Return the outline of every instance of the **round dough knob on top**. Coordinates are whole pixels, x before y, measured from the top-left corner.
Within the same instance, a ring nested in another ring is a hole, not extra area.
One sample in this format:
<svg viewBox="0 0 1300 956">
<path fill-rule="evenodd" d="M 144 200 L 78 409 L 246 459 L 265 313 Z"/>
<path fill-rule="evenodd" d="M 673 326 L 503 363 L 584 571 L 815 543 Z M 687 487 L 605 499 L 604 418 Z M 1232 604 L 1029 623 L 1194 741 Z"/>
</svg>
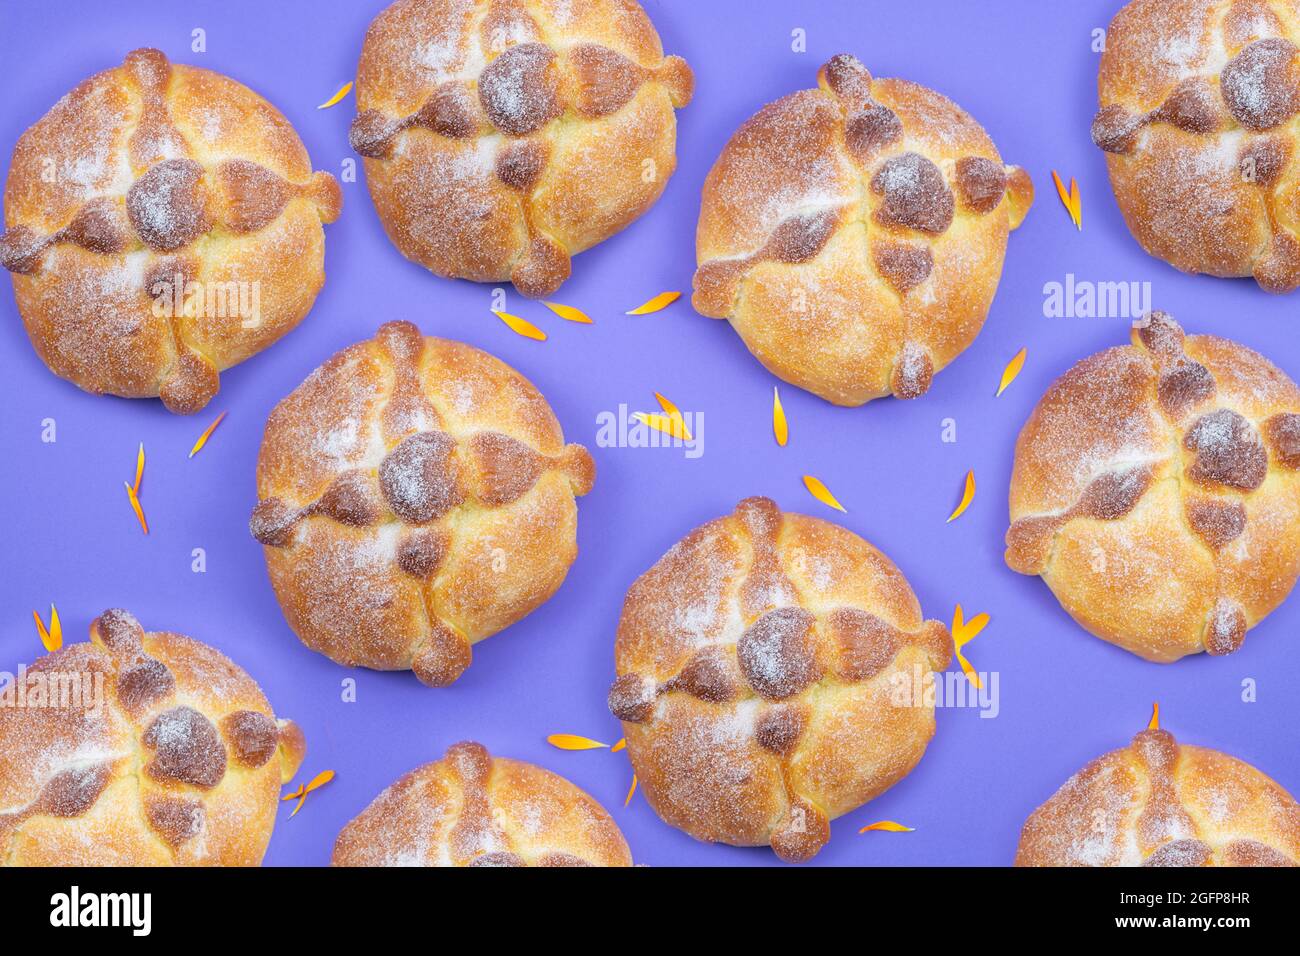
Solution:
<svg viewBox="0 0 1300 956">
<path fill-rule="evenodd" d="M 1008 233 L 1019 226 L 1033 200 L 1033 183 L 1022 168 L 1006 165 L 980 124 L 943 95 L 901 79 L 875 79 L 855 57 L 841 53 L 819 69 L 817 88 L 793 93 L 763 108 L 736 131 L 706 179 L 698 231 L 693 304 L 702 315 L 729 320 L 750 351 L 775 375 L 838 405 L 855 406 L 886 395 L 912 399 L 928 391 L 934 375 L 971 344 L 983 325 L 1000 278 Z"/>
<path fill-rule="evenodd" d="M 614 235 L 647 211 L 660 196 L 676 166 L 676 109 L 687 105 L 693 93 L 693 75 L 683 59 L 665 55 L 653 25 L 635 0 L 397 0 L 376 18 L 367 32 L 358 69 L 356 93 L 359 112 L 349 133 L 352 147 L 364 157 L 368 187 L 386 232 L 402 254 L 438 275 L 487 282 L 511 281 L 522 295 L 541 298 L 554 292 L 571 273 L 571 257 Z"/>
<path fill-rule="evenodd" d="M 470 645 L 511 625 L 548 599 L 559 587 L 577 554 L 575 497 L 589 492 L 595 479 L 595 464 L 584 446 L 566 443 L 549 404 L 523 376 L 493 356 L 465 344 L 425 336 L 410 322 L 389 322 L 374 337 L 338 352 L 276 406 L 267 422 L 256 473 L 260 500 L 249 521 L 253 536 L 263 545 L 271 581 L 289 624 L 304 643 L 341 664 L 387 670 L 410 669 L 430 687 L 451 684 L 470 663 Z"/>
<path fill-rule="evenodd" d="M 276 342 L 305 318 L 324 282 L 324 224 L 339 217 L 342 199 L 338 184 L 330 174 L 312 171 L 308 154 L 293 127 L 273 106 L 237 81 L 205 69 L 171 64 L 159 50 L 139 49 L 128 54 L 123 65 L 85 79 L 19 138 L 5 189 L 5 230 L 0 237 L 0 264 L 11 272 L 17 305 L 34 348 L 53 372 L 90 392 L 136 398 L 158 396 L 170 411 L 187 415 L 204 407 L 219 390 L 218 374 Z"/>
<path fill-rule="evenodd" d="M 890 560 L 850 530 L 813 517 L 784 513 L 768 498 L 748 498 L 732 514 L 698 527 L 675 545 L 629 589 L 618 630 L 615 681 L 608 696 L 609 708 L 623 723 L 629 757 L 648 802 L 665 821 L 701 840 L 743 846 L 770 845 L 780 858 L 794 862 L 810 859 L 829 841 L 829 821 L 864 804 L 907 775 L 920 760 L 935 730 L 934 698 L 923 690 L 951 662 L 952 638 L 942 622 L 925 620 L 908 582 Z"/>
</svg>

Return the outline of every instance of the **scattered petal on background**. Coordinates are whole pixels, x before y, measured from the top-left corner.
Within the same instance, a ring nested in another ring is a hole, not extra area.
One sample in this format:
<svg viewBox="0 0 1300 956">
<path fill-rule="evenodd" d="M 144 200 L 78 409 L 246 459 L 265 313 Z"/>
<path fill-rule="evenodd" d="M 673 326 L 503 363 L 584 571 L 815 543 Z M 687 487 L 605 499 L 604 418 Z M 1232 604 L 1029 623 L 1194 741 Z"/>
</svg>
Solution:
<svg viewBox="0 0 1300 956">
<path fill-rule="evenodd" d="M 775 438 L 779 446 L 786 446 L 788 439 L 788 422 L 779 395 L 779 389 L 774 386 L 773 413 L 773 429 Z"/>
<path fill-rule="evenodd" d="M 62 635 L 61 624 L 56 607 L 52 602 L 50 609 L 50 625 L 48 630 L 37 611 L 31 612 L 41 641 L 47 652 L 53 652 L 59 650 L 62 645 Z"/>
<path fill-rule="evenodd" d="M 632 778 L 632 781 L 623 805 L 626 807 L 630 804 L 631 800 L 635 793 L 638 785 L 638 780 L 635 773 Z"/>
<path fill-rule="evenodd" d="M 353 82 L 349 81 L 342 86 L 331 98 L 317 107 L 319 109 L 325 109 L 334 106 L 343 100 L 351 90 L 353 86 Z"/>
<path fill-rule="evenodd" d="M 549 735 L 546 739 L 551 745 L 563 750 L 570 750 L 574 751 L 606 748 L 610 745 L 582 736 L 562 733 Z"/>
<path fill-rule="evenodd" d="M 692 440 L 691 434 L 678 407 L 661 393 L 656 392 L 655 396 L 667 417 L 672 421 L 669 428 L 660 427 L 662 423 L 652 424 L 648 419 L 652 418 L 658 419 L 663 416 L 641 414 L 640 420 L 660 431 L 666 431 L 673 436 L 686 441 Z"/>
<path fill-rule="evenodd" d="M 965 621 L 962 606 L 958 603 L 955 608 L 952 626 L 952 633 L 956 647 L 961 648 L 979 634 L 989 624 L 990 616 L 986 613 L 981 613 L 972 618 L 969 622 Z"/>
<path fill-rule="evenodd" d="M 805 475 L 802 480 L 809 492 L 819 501 L 839 511 L 846 513 L 846 510 L 823 483 L 815 477 L 810 475 Z"/>
<path fill-rule="evenodd" d="M 693 440 L 681 417 L 664 414 L 634 412 L 632 418 L 656 430 L 685 441 Z"/>
<path fill-rule="evenodd" d="M 636 308 L 625 313 L 629 315 L 643 315 L 658 312 L 674 302 L 682 295 L 679 291 L 667 291 L 659 294 Z"/>
<path fill-rule="evenodd" d="M 290 818 L 296 815 L 303 805 L 308 794 L 331 781 L 335 775 L 334 770 L 325 770 L 318 774 L 309 782 L 305 785 L 301 785 L 294 791 L 289 794 L 282 796 L 282 801 L 297 799 L 298 803 L 290 814 Z"/>
<path fill-rule="evenodd" d="M 583 324 L 593 324 L 593 320 L 582 311 L 574 307 L 557 303 L 549 302 L 542 303 L 555 314 L 565 320 Z"/>
<path fill-rule="evenodd" d="M 147 522 L 136 492 L 130 483 L 124 482 L 124 487 L 128 496 L 129 501 L 143 530 L 145 535 L 149 534 Z"/>
<path fill-rule="evenodd" d="M 893 821 L 886 820 L 873 823 L 863 827 L 858 832 L 861 834 L 871 831 L 902 832 L 913 832 L 915 828 L 909 827 Z"/>
<path fill-rule="evenodd" d="M 1148 728 L 1154 730 L 1159 729 L 1159 703 L 1154 701 L 1152 715 L 1149 721 Z"/>
<path fill-rule="evenodd" d="M 955 510 L 948 517 L 947 522 L 951 522 L 960 516 L 968 507 L 972 501 L 976 491 L 976 485 L 973 470 L 967 472 L 962 498 Z"/>
<path fill-rule="evenodd" d="M 611 753 L 616 753 L 626 748 L 626 738 L 622 738 L 612 746 Z"/>
<path fill-rule="evenodd" d="M 957 658 L 962 671 L 971 683 L 979 690 L 983 686 L 978 674 L 962 652 L 962 648 L 977 636 L 989 624 L 990 616 L 986 613 L 981 613 L 972 618 L 969 622 L 965 621 L 961 604 L 956 604 L 951 629 Z"/>
<path fill-rule="evenodd" d="M 995 397 L 999 397 L 1021 372 L 1027 355 L 1027 347 L 1022 347 L 1005 367 Z"/>
<path fill-rule="evenodd" d="M 145 453 L 142 441 L 138 449 L 136 470 L 133 487 L 133 490 L 138 497 L 145 466 Z"/>
<path fill-rule="evenodd" d="M 545 341 L 547 337 L 545 333 L 527 320 L 503 311 L 490 310 L 514 332 L 524 337 L 539 341 Z"/>
<path fill-rule="evenodd" d="M 226 416 L 228 412 L 222 411 L 212 423 L 201 434 L 189 453 L 188 457 L 191 458 L 203 448 L 214 431 Z"/>
<path fill-rule="evenodd" d="M 1076 180 L 1072 176 L 1068 192 L 1058 174 L 1054 169 L 1052 175 L 1056 190 L 1061 201 L 1065 207 L 1077 229 L 1081 230 L 1081 198 Z"/>
</svg>

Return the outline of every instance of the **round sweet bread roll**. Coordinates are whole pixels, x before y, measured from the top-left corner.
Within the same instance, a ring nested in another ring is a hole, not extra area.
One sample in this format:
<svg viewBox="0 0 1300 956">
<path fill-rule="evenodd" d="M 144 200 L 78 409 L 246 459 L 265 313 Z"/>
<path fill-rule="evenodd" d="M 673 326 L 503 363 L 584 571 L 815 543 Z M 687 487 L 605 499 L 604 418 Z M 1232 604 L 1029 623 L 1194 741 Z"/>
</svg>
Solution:
<svg viewBox="0 0 1300 956">
<path fill-rule="evenodd" d="M 1251 765 L 1219 751 L 1178 743 L 1168 731 L 1150 728 L 1135 735 L 1130 745 L 1092 760 L 1031 815 L 1023 826 L 1015 866 L 1294 866 L 1300 863 L 1300 806 L 1287 791 Z"/>
<path fill-rule="evenodd" d="M 91 392 L 135 398 L 159 396 L 170 411 L 186 414 L 200 410 L 218 392 L 219 372 L 259 352 L 293 329 L 309 311 L 323 283 L 324 222 L 334 222 L 341 210 L 341 192 L 332 175 L 312 171 L 308 154 L 292 126 L 273 106 L 237 81 L 209 70 L 173 64 L 158 50 L 140 49 L 129 53 L 122 65 L 87 78 L 22 135 L 15 149 L 5 190 L 5 231 L 0 237 L 0 264 L 11 272 L 18 308 L 36 351 L 54 373 Z"/>
<path fill-rule="evenodd" d="M 838 405 L 855 406 L 886 395 L 912 399 L 928 391 L 934 375 L 971 344 L 982 326 L 1000 279 L 1008 232 L 1020 224 L 1033 200 L 1033 185 L 1025 170 L 1005 164 L 980 124 L 940 93 L 900 79 L 875 79 L 855 57 L 841 53 L 819 69 L 817 89 L 795 92 L 763 108 L 737 130 L 706 178 L 698 230 L 693 305 L 702 315 L 729 320 L 749 349 L 772 374 Z"/>
<path fill-rule="evenodd" d="M 398 0 L 377 16 L 367 32 L 357 72 L 357 115 L 350 132 L 351 145 L 363 156 L 370 193 L 387 234 L 403 255 L 438 275 L 486 282 L 511 281 L 524 296 L 541 297 L 554 292 L 571 273 L 571 257 L 622 230 L 652 206 L 675 169 L 676 109 L 691 101 L 694 75 L 681 57 L 665 56 L 653 25 L 635 0 Z"/>
<path fill-rule="evenodd" d="M 249 522 L 252 534 L 263 546 L 271 581 L 289 624 L 306 645 L 342 664 L 386 670 L 410 669 L 430 687 L 451 684 L 470 663 L 472 644 L 514 623 L 548 599 L 559 587 L 577 554 L 575 497 L 587 493 L 594 483 L 595 463 L 582 445 L 564 443 L 561 429 L 545 399 L 523 376 L 493 356 L 465 344 L 425 336 L 410 322 L 389 322 L 373 338 L 338 352 L 273 409 L 265 430 L 257 470 L 259 502 Z"/>
<path fill-rule="evenodd" d="M 744 499 L 732 514 L 698 527 L 670 549 L 628 592 L 616 640 L 616 679 L 608 695 L 610 711 L 622 721 L 629 755 L 644 795 L 663 820 L 701 840 L 743 846 L 770 845 L 780 858 L 794 862 L 810 859 L 829 840 L 829 821 L 868 802 L 908 774 L 920 759 L 935 730 L 934 699 L 924 691 L 951 660 L 952 639 L 942 622 L 924 620 L 909 583 L 889 559 L 851 531 L 817 518 L 781 512 L 771 499 Z"/>
<path fill-rule="evenodd" d="M 36 661 L 0 691 L 0 864 L 23 866 L 74 866 L 259 865 L 272 835 L 281 786 L 295 775 L 305 753 L 305 739 L 295 723 L 278 719 L 253 678 L 217 650 L 176 632 L 145 632 L 132 614 L 117 609 L 106 611 L 91 624 L 89 643 L 71 644 Z"/>
<path fill-rule="evenodd" d="M 1133 0 L 1117 14 L 1107 30 L 1098 79 L 1100 109 L 1092 124 L 1092 139 L 1105 152 L 1112 186 L 1128 227 L 1146 251 L 1183 271 L 1229 277 L 1253 276 L 1267 292 L 1289 292 L 1300 282 L 1300 172 L 1293 161 L 1297 140 L 1296 116 L 1300 111 L 1300 12 L 1292 0 Z"/>
<path fill-rule="evenodd" d="M 1154 311 L 1134 324 L 1131 345 L 1111 348 L 1081 361 L 1050 386 L 1019 435 L 1011 481 L 1006 561 L 1016 572 L 1042 576 L 1067 612 L 1089 632 L 1151 661 L 1170 662 L 1199 651 L 1220 655 L 1239 649 L 1247 633 L 1285 599 L 1300 574 L 1300 389 L 1265 357 L 1235 342 L 1208 335 L 1187 336 L 1168 314 Z"/>
<path fill-rule="evenodd" d="M 631 852 L 617 824 L 597 801 L 566 779 L 533 764 L 493 756 L 480 744 L 466 741 L 451 746 L 442 759 L 410 771 L 384 791 L 340 832 L 334 847 L 331 865 L 362 867 L 388 866 L 551 867 L 582 866 L 631 867 Z"/>
</svg>

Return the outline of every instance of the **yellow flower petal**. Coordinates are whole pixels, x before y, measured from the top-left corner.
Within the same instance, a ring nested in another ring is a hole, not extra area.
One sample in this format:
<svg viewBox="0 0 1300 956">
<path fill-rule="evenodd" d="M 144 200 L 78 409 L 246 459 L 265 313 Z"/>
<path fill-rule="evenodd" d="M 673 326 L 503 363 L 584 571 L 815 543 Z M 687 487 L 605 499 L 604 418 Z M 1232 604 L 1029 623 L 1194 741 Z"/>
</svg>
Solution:
<svg viewBox="0 0 1300 956">
<path fill-rule="evenodd" d="M 779 446 L 786 446 L 788 439 L 788 422 L 779 395 L 779 390 L 774 385 L 773 414 L 773 429 L 775 438 Z"/>
<path fill-rule="evenodd" d="M 967 473 L 965 480 L 965 484 L 962 498 L 959 504 L 946 521 L 951 522 L 960 516 L 967 509 L 974 497 L 976 489 L 975 477 L 972 470 Z"/>
<path fill-rule="evenodd" d="M 632 798 L 636 791 L 638 784 L 638 779 L 634 773 L 631 784 L 625 799 L 624 806 L 627 807 L 630 803 Z"/>
<path fill-rule="evenodd" d="M 524 337 L 539 341 L 546 341 L 547 334 L 531 323 L 524 319 L 509 313 L 495 310 L 490 310 L 514 332 Z"/>
<path fill-rule="evenodd" d="M 1072 176 L 1069 190 L 1066 189 L 1058 173 L 1053 169 L 1052 175 L 1055 187 L 1059 197 L 1066 209 L 1077 229 L 1081 229 L 1081 198 L 1076 180 Z"/>
<path fill-rule="evenodd" d="M 999 397 L 1016 378 L 1022 370 L 1027 354 L 1027 348 L 1022 347 L 1008 363 L 1003 372 L 995 397 Z"/>
<path fill-rule="evenodd" d="M 353 82 L 349 81 L 342 86 L 332 97 L 325 102 L 319 105 L 316 109 L 324 109 L 329 108 L 341 102 L 346 95 L 350 92 L 353 86 Z"/>
<path fill-rule="evenodd" d="M 38 635 L 47 652 L 52 652 L 59 649 L 60 645 L 56 645 L 50 632 L 46 627 L 38 612 L 33 610 L 32 615 L 38 631 Z"/>
<path fill-rule="evenodd" d="M 804 475 L 803 481 L 808 491 L 819 501 L 841 512 L 846 512 L 846 510 L 822 482 L 814 476 Z"/>
<path fill-rule="evenodd" d="M 145 453 L 142 441 L 139 445 L 137 459 L 137 466 L 134 481 L 133 490 L 138 496 L 145 466 Z"/>
<path fill-rule="evenodd" d="M 1154 730 L 1159 729 L 1159 705 L 1156 701 L 1153 705 L 1153 711 L 1147 728 Z"/>
<path fill-rule="evenodd" d="M 555 314 L 565 320 L 583 324 L 593 324 L 593 320 L 582 311 L 574 307 L 557 303 L 549 302 L 542 303 Z"/>
<path fill-rule="evenodd" d="M 959 649 L 956 654 L 961 670 L 975 688 L 982 689 L 982 683 L 975 669 L 965 657 Z"/>
<path fill-rule="evenodd" d="M 61 622 L 55 605 L 51 602 L 50 609 L 50 620 L 49 634 L 50 640 L 53 646 L 50 650 L 58 650 L 63 644 Z"/>
<path fill-rule="evenodd" d="M 902 832 L 913 832 L 915 828 L 909 827 L 893 821 L 886 820 L 873 823 L 863 827 L 858 832 L 861 834 L 871 831 Z"/>
<path fill-rule="evenodd" d="M 642 423 L 649 427 L 684 441 L 691 441 L 692 437 L 681 418 L 663 414 L 637 412 L 632 415 L 633 419 Z"/>
<path fill-rule="evenodd" d="M 147 522 L 136 492 L 134 488 L 128 483 L 124 481 L 124 487 L 127 493 L 129 501 L 146 536 L 149 532 Z"/>
<path fill-rule="evenodd" d="M 562 733 L 547 736 L 547 742 L 560 749 L 574 751 L 606 748 L 610 745 L 582 736 Z"/>
<path fill-rule="evenodd" d="M 982 631 L 989 622 L 990 616 L 986 613 L 979 613 L 967 623 L 964 619 L 962 606 L 958 603 L 955 608 L 951 631 L 953 636 L 955 646 L 959 648 L 963 647 Z"/>
<path fill-rule="evenodd" d="M 329 782 L 334 778 L 335 774 L 334 770 L 325 770 L 315 776 L 305 785 L 301 785 L 295 790 L 288 794 L 282 796 L 282 801 L 297 800 L 297 804 L 291 813 L 290 818 L 296 815 L 302 807 L 308 795 L 315 790 Z"/>
<path fill-rule="evenodd" d="M 626 738 L 622 738 L 612 746 L 611 753 L 616 753 L 626 748 Z"/>
<path fill-rule="evenodd" d="M 666 291 L 655 296 L 640 306 L 624 314 L 631 315 L 643 315 L 658 312 L 674 302 L 682 295 L 680 291 Z"/>
<path fill-rule="evenodd" d="M 315 776 L 305 787 L 304 793 L 309 793 L 329 782 L 334 778 L 335 774 L 334 770 L 325 770 Z"/>
<path fill-rule="evenodd" d="M 199 437 L 187 457 L 191 458 L 201 450 L 206 444 L 209 438 L 217 427 L 227 415 L 227 411 L 222 411 L 217 417 L 204 431 Z"/>
</svg>

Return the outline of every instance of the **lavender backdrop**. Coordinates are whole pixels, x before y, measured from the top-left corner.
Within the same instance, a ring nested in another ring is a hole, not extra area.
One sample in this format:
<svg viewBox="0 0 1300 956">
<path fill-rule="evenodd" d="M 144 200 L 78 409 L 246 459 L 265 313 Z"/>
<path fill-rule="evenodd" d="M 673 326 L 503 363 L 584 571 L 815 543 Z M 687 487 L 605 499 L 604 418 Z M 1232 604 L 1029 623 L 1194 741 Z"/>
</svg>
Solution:
<svg viewBox="0 0 1300 956">
<path fill-rule="evenodd" d="M 605 706 L 615 629 L 626 586 L 686 531 L 755 493 L 772 496 L 785 508 L 835 518 L 891 555 L 910 579 L 928 616 L 949 620 L 956 602 L 993 620 L 967 651 L 978 669 L 1000 672 L 1000 715 L 982 720 L 975 709 L 940 711 L 937 736 L 917 770 L 886 794 L 838 822 L 817 864 L 1009 864 L 1024 817 L 1088 759 L 1128 741 L 1160 700 L 1164 724 L 1182 739 L 1235 753 L 1300 794 L 1300 752 L 1293 685 L 1300 597 L 1277 610 L 1234 656 L 1152 665 L 1092 638 L 1070 621 L 1040 580 L 1014 575 L 1002 562 L 1006 490 L 1015 434 L 1047 384 L 1080 357 L 1128 338 L 1125 319 L 1045 319 L 1042 285 L 1066 278 L 1153 282 L 1154 301 L 1193 330 L 1224 334 L 1258 349 L 1300 379 L 1294 297 L 1268 297 L 1251 282 L 1186 277 L 1142 253 L 1121 222 L 1088 128 L 1096 103 L 1092 30 L 1106 26 L 1119 1 L 1072 2 L 647 0 L 667 51 L 685 56 L 697 74 L 696 100 L 680 114 L 679 169 L 658 206 L 623 234 L 579 257 L 559 300 L 587 310 L 594 326 L 568 325 L 510 291 L 509 306 L 551 333 L 546 344 L 518 338 L 489 313 L 490 287 L 438 279 L 404 260 L 386 240 L 362 182 L 344 184 L 345 213 L 327 232 L 327 283 L 309 318 L 279 345 L 223 375 L 220 395 L 196 418 L 174 418 L 156 402 L 93 397 L 50 375 L 31 349 L 8 290 L 0 294 L 0 457 L 7 466 L 6 539 L 0 576 L 0 669 L 12 670 L 40 652 L 29 611 L 58 603 L 68 641 L 83 640 L 90 620 L 106 606 L 130 607 L 150 629 L 176 629 L 220 647 L 256 677 L 279 712 L 302 723 L 311 747 L 302 778 L 331 767 L 338 775 L 290 822 L 285 804 L 266 860 L 270 864 L 325 864 L 338 829 L 394 778 L 464 737 L 565 774 L 612 810 L 640 863 L 767 866 L 771 851 L 703 845 L 662 823 L 639 796 L 622 808 L 631 770 L 623 754 L 556 751 L 543 738 L 561 730 L 613 742 L 621 732 Z M 569 438 L 591 446 L 599 467 L 595 491 L 580 502 L 580 555 L 559 595 L 526 620 L 475 648 L 475 664 L 451 690 L 426 690 L 409 675 L 344 670 L 302 647 L 284 623 L 247 526 L 257 448 L 268 410 L 325 358 L 395 317 L 488 350 L 518 368 L 548 396 Z M 1026 224 L 1011 239 L 1002 284 L 983 333 L 920 400 L 842 409 L 783 385 L 792 438 L 783 450 L 770 437 L 771 378 L 725 324 L 697 316 L 688 304 L 700 183 L 732 130 L 764 103 L 814 83 L 817 66 L 839 51 L 853 51 L 878 75 L 901 75 L 948 94 L 984 124 L 1007 160 L 1030 170 L 1039 195 Z M 365 28 L 383 1 L 158 3 L 5 3 L 0 30 L 8 93 L 0 110 L 0 155 L 74 83 L 144 45 L 233 76 L 267 97 L 295 123 L 317 167 L 339 174 L 355 101 L 316 111 L 353 73 Z M 649 410 L 655 389 L 705 418 L 703 457 L 689 461 L 680 450 L 595 448 L 596 415 L 626 405 Z M 142 439 L 150 456 L 142 493 L 152 532 L 143 537 L 122 491 Z M 1051 168 L 1080 181 L 1085 229 L 1077 233 L 1052 191 Z M 819 475 L 850 510 L 837 517 L 803 491 L 802 474 Z M 688 295 L 660 315 L 630 318 L 622 313 L 666 288 Z M 975 503 L 958 522 L 944 524 L 970 467 L 980 483 Z M 1029 362 L 1008 393 L 992 397 L 1005 361 L 1026 345 Z M 198 433 L 222 410 L 230 413 L 200 456 L 185 458 Z M 855 833 L 860 825 L 887 817 L 916 827 L 912 834 Z M 43 418 L 58 420 L 58 443 L 40 442 Z M 358 702 L 340 701 L 340 681 L 357 678 Z M 1258 703 L 1241 702 L 1242 679 L 1258 680 Z M 207 30 L 207 53 L 190 52 L 192 28 Z M 207 573 L 190 571 L 192 548 L 207 549 Z M 940 442 L 941 421 L 956 418 L 958 442 Z M 806 30 L 807 53 L 792 53 L 792 30 Z"/>
</svg>

